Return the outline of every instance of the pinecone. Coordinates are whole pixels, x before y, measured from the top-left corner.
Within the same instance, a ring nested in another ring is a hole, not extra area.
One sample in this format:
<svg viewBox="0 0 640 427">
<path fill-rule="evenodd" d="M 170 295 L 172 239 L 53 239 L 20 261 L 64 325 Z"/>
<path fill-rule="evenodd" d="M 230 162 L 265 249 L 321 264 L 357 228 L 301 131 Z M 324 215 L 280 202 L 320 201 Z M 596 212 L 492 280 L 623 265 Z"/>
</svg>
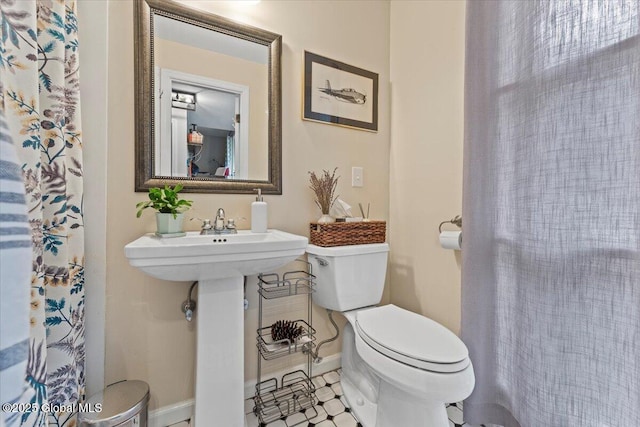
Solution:
<svg viewBox="0 0 640 427">
<path fill-rule="evenodd" d="M 271 335 L 273 342 L 288 339 L 292 343 L 300 336 L 305 332 L 303 326 L 298 326 L 296 321 L 280 320 L 271 325 Z"/>
</svg>

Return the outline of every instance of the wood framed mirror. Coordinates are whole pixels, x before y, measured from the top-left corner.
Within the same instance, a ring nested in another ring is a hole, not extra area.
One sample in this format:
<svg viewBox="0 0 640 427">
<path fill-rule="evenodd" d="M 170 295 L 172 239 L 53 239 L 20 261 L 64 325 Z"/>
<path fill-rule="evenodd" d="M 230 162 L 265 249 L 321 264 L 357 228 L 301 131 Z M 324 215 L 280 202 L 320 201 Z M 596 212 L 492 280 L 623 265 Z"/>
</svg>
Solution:
<svg viewBox="0 0 640 427">
<path fill-rule="evenodd" d="M 282 194 L 281 171 L 281 60 L 282 40 L 280 35 L 240 23 L 169 0 L 136 0 L 134 8 L 135 18 L 135 116 L 136 128 L 135 150 L 136 156 L 135 191 L 146 191 L 152 187 L 181 184 L 186 192 L 219 193 L 253 193 L 257 187 L 265 194 Z"/>
</svg>

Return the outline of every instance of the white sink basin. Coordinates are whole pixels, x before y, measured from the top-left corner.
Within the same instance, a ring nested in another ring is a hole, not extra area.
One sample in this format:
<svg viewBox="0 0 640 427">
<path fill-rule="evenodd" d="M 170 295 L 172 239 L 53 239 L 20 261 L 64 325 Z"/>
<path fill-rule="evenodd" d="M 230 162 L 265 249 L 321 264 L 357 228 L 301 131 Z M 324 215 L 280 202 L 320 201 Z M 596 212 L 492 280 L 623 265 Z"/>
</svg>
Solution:
<svg viewBox="0 0 640 427">
<path fill-rule="evenodd" d="M 254 233 L 242 231 L 232 235 L 201 235 L 197 232 L 189 232 L 186 236 L 175 238 L 159 238 L 152 234 L 143 236 L 125 246 L 125 254 L 131 265 L 156 278 L 175 281 L 198 281 L 197 338 L 195 414 L 190 424 L 197 427 L 210 426 L 214 419 L 216 425 L 228 427 L 244 427 L 244 276 L 273 271 L 285 265 L 304 253 L 308 242 L 308 238 L 276 230 L 269 230 L 265 233 Z M 179 305 L 180 301 L 176 301 L 176 311 Z"/>
<path fill-rule="evenodd" d="M 201 235 L 197 232 L 188 232 L 186 236 L 175 238 L 159 238 L 152 234 L 145 235 L 125 246 L 125 254 L 131 265 L 153 277 L 175 281 L 183 281 L 202 280 L 251 275 L 263 272 L 269 272 L 283 266 L 305 252 L 308 241 L 306 237 L 296 235 L 277 230 L 269 230 L 265 233 L 253 233 L 248 230 L 240 230 L 238 234 L 220 235 Z"/>
</svg>

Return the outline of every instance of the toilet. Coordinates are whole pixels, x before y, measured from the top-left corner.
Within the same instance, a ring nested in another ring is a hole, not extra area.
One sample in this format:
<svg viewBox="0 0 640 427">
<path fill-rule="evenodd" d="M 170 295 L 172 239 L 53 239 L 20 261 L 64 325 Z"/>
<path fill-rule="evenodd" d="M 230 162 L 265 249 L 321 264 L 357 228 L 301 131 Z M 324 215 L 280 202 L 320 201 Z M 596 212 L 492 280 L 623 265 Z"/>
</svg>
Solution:
<svg viewBox="0 0 640 427">
<path fill-rule="evenodd" d="M 313 300 L 317 305 L 343 314 L 347 320 L 343 333 L 341 386 L 345 397 L 359 421 L 366 427 L 449 427 L 445 404 L 463 400 L 471 394 L 475 383 L 474 371 L 465 345 L 457 336 L 443 326 L 428 318 L 392 305 L 376 306 L 381 300 L 385 280 L 389 247 L 387 243 L 330 247 L 308 246 L 307 253 L 316 282 Z"/>
</svg>

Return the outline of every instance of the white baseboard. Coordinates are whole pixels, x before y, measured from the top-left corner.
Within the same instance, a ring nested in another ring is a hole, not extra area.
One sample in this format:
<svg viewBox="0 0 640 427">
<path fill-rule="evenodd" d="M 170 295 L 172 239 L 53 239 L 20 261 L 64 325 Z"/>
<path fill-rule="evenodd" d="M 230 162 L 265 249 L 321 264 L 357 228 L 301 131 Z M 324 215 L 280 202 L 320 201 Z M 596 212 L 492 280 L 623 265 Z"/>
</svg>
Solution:
<svg viewBox="0 0 640 427">
<path fill-rule="evenodd" d="M 195 399 L 190 399 L 174 404 L 165 406 L 149 412 L 149 427 L 167 427 L 174 424 L 191 419 L 195 411 Z M 313 363 L 313 375 L 320 375 L 333 370 L 340 368 L 341 364 L 341 354 L 337 353 L 326 357 L 318 364 Z M 255 391 L 256 379 L 245 381 L 244 391 L 245 399 L 248 399 L 254 396 Z M 306 369 L 306 364 L 290 368 L 286 371 L 269 374 L 269 377 L 280 377 L 288 372 L 300 369 Z"/>
<path fill-rule="evenodd" d="M 174 404 L 165 406 L 149 412 L 149 416 L 148 423 L 149 427 L 166 427 L 180 422 L 189 420 L 193 417 L 195 406 L 195 399 L 190 399 Z"/>
</svg>

